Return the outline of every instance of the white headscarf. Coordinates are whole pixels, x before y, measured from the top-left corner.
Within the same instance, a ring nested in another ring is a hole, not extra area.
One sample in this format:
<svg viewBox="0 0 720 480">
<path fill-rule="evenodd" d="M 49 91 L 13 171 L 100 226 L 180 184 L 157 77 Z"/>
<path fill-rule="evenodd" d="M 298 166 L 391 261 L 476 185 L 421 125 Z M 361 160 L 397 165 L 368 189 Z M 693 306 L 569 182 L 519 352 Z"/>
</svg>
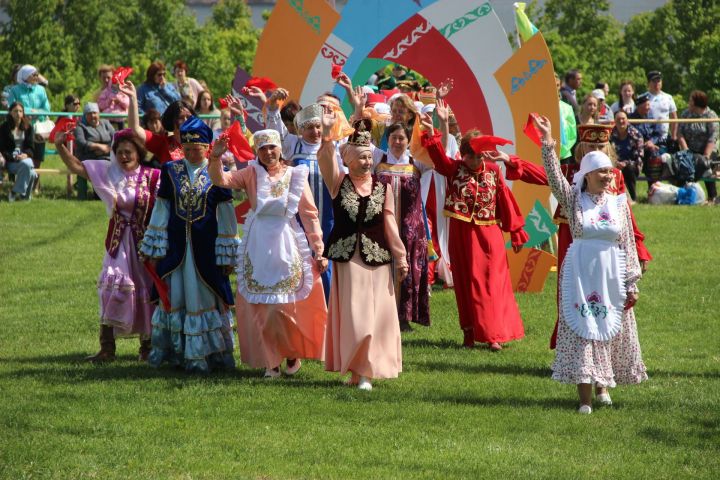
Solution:
<svg viewBox="0 0 720 480">
<path fill-rule="evenodd" d="M 28 85 L 27 79 L 33 74 L 38 71 L 34 66 L 30 65 L 25 65 L 19 69 L 16 78 L 17 83 L 24 84 Z"/>
<path fill-rule="evenodd" d="M 582 158 L 579 171 L 573 175 L 573 186 L 576 192 L 580 194 L 586 174 L 598 169 L 612 167 L 612 162 L 606 154 L 600 151 L 593 151 L 588 153 Z"/>
</svg>

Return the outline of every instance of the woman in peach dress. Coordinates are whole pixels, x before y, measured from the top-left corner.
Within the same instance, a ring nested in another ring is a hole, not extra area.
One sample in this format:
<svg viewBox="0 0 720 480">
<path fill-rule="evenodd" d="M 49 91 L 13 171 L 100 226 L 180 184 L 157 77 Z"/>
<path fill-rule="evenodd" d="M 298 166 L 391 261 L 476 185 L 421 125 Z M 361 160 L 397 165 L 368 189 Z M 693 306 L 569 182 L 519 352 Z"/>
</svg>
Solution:
<svg viewBox="0 0 720 480">
<path fill-rule="evenodd" d="M 398 234 L 392 185 L 384 185 L 372 174 L 373 160 L 370 144 L 370 132 L 361 130 L 362 122 L 356 124 L 356 130 L 339 150 L 349 173 L 344 173 L 335 160 L 335 144 L 329 139 L 335 120 L 334 113 L 323 116 L 323 141 L 318 154 L 320 171 L 333 199 L 334 226 L 324 253 L 334 264 L 332 273 L 325 347 L 325 370 L 352 374 L 348 383 L 364 390 L 372 390 L 371 379 L 396 378 L 402 369 L 401 341 L 391 264 L 394 258 L 400 281 L 408 274 L 406 251 Z"/>
<path fill-rule="evenodd" d="M 274 378 L 281 375 L 280 368 L 283 359 L 287 359 L 285 373 L 292 376 L 300 369 L 301 359 L 322 359 L 327 311 L 319 272 L 327 270 L 328 260 L 321 255 L 324 249 L 317 210 L 307 180 L 307 167 L 290 167 L 282 161 L 280 136 L 275 130 L 262 130 L 255 133 L 254 141 L 259 161 L 251 161 L 246 169 L 230 172 L 223 172 L 220 158 L 227 148 L 227 138 L 221 138 L 215 143 L 210 158 L 209 171 L 213 184 L 229 188 L 246 190 L 252 208 L 246 219 L 238 255 L 236 307 L 238 335 L 242 362 L 253 368 L 265 368 L 265 378 Z M 301 218 L 302 228 L 297 221 L 296 213 Z M 311 249 L 316 254 L 313 260 Z"/>
</svg>

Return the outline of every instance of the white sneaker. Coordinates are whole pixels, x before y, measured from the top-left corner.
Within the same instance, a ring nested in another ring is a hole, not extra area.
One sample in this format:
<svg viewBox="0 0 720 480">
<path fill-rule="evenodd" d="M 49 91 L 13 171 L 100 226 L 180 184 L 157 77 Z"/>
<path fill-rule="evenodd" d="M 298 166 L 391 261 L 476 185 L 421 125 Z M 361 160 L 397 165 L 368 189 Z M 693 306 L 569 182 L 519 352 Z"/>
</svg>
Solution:
<svg viewBox="0 0 720 480">
<path fill-rule="evenodd" d="M 581 405 L 579 409 L 578 408 L 578 413 L 581 414 L 585 415 L 593 413 L 592 412 L 592 407 L 589 405 Z"/>
<path fill-rule="evenodd" d="M 361 376 L 358 385 L 358 389 L 366 391 L 371 391 L 373 387 L 369 379 L 366 377 Z"/>
<path fill-rule="evenodd" d="M 274 369 L 266 369 L 265 373 L 264 374 L 264 378 L 269 379 L 271 379 L 276 378 L 281 376 L 281 373 L 278 367 Z"/>
<path fill-rule="evenodd" d="M 286 367 L 285 371 L 285 375 L 292 376 L 300 370 L 301 365 L 301 361 L 300 359 L 296 359 L 294 364 L 290 367 Z"/>
<path fill-rule="evenodd" d="M 610 396 L 609 393 L 606 393 L 602 394 L 596 395 L 596 401 L 601 405 L 606 406 L 610 406 L 612 405 L 612 401 Z"/>
</svg>

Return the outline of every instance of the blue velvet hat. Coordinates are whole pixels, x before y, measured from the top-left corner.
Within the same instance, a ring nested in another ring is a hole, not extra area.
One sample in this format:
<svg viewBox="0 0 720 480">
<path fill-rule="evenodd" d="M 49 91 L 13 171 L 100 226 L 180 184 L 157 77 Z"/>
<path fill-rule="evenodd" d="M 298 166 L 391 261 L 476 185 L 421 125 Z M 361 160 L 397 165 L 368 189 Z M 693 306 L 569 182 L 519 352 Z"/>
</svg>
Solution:
<svg viewBox="0 0 720 480">
<path fill-rule="evenodd" d="M 201 120 L 195 116 L 190 116 L 180 127 L 181 144 L 191 144 L 210 145 L 213 138 L 213 131 Z"/>
</svg>

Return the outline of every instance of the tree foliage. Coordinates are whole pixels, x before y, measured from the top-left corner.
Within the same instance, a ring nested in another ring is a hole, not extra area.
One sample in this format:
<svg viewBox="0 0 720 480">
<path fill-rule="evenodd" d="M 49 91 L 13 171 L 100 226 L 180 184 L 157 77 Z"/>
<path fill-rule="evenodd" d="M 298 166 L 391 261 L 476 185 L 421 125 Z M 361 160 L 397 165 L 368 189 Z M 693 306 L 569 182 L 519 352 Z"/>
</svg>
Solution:
<svg viewBox="0 0 720 480">
<path fill-rule="evenodd" d="M 646 91 L 646 71 L 660 70 L 664 77 L 664 90 L 675 94 L 679 109 L 685 105 L 688 94 L 697 88 L 707 92 L 714 110 L 720 105 L 720 79 L 717 74 L 720 69 L 720 3 L 716 0 L 672 0 L 654 11 L 636 15 L 624 26 L 609 15 L 610 2 L 606 0 L 547 0 L 541 9 L 534 2 L 528 9 L 528 15 L 543 33 L 550 49 L 556 70 L 561 76 L 570 68 L 579 68 L 584 74 L 584 84 L 580 93 L 588 93 L 597 81 L 609 82 L 614 97 L 621 80 L 628 79 L 634 82 L 638 92 Z"/>
<path fill-rule="evenodd" d="M 221 0 L 216 6 L 208 22 L 201 27 L 182 0 L 125 0 L 120 3 L 109 0 L 2 0 L 0 4 L 9 18 L 0 27 L 0 76 L 6 85 L 13 64 L 33 64 L 49 79 L 48 92 L 53 108 L 61 109 L 65 94 L 73 93 L 87 100 L 92 98 L 99 87 L 96 72 L 100 64 L 133 66 L 134 72 L 131 78 L 137 85 L 144 81 L 146 69 L 152 61 L 159 60 L 165 62 L 171 75 L 171 63 L 180 58 L 188 64 L 190 76 L 204 80 L 216 96 L 228 93 L 237 65 L 251 69 L 259 33 L 251 24 L 249 9 L 243 0 Z"/>
</svg>

